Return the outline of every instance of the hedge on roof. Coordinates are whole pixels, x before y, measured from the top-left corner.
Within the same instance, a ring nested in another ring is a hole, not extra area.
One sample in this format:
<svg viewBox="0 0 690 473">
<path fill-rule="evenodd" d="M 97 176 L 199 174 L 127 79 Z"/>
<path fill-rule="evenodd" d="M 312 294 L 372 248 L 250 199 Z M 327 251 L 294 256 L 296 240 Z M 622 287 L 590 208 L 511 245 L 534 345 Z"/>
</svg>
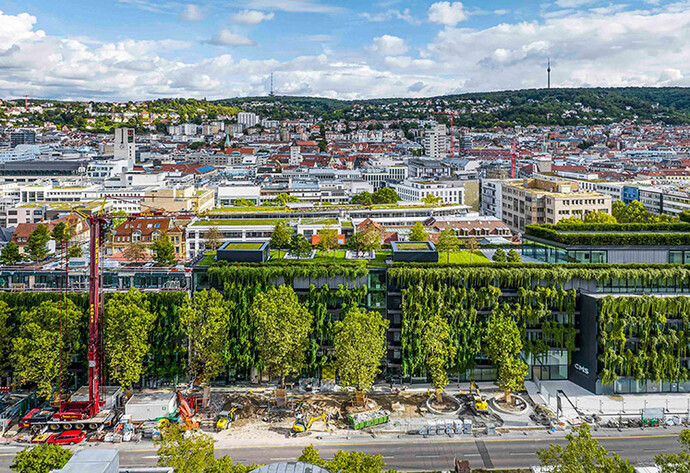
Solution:
<svg viewBox="0 0 690 473">
<path fill-rule="evenodd" d="M 540 225 L 526 225 L 526 235 L 566 245 L 601 245 L 622 246 L 667 245 L 671 246 L 684 245 L 690 245 L 690 231 L 675 231 L 667 233 L 652 233 L 659 230 L 651 230 L 641 233 L 614 233 L 612 229 L 608 233 L 580 232 L 564 232 L 554 226 Z M 688 226 L 684 224 L 657 224 L 662 226 L 667 225 L 675 225 Z M 604 231 L 600 227 L 599 231 Z M 619 224 L 611 224 L 614 226 Z"/>
</svg>

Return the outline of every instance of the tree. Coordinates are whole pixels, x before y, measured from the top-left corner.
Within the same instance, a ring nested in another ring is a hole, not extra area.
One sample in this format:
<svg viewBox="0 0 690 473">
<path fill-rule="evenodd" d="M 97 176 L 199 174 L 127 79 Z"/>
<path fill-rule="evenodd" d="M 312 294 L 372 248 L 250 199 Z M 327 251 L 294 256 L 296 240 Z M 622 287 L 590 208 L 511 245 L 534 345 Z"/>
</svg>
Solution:
<svg viewBox="0 0 690 473">
<path fill-rule="evenodd" d="M 432 194 L 428 194 L 420 200 L 426 204 L 429 205 L 434 205 L 439 203 L 442 202 L 442 199 Z"/>
<path fill-rule="evenodd" d="M 282 222 L 278 222 L 275 226 L 272 232 L 270 240 L 270 247 L 278 249 L 278 258 L 281 258 L 280 251 L 289 247 L 291 231 L 288 225 Z"/>
<path fill-rule="evenodd" d="M 294 233 L 291 238 L 289 246 L 291 254 L 299 258 L 309 256 L 313 248 L 312 246 L 303 234 L 298 233 Z"/>
<path fill-rule="evenodd" d="M 586 213 L 583 219 L 584 223 L 603 223 L 608 224 L 613 223 L 617 223 L 616 218 L 609 214 L 603 211 L 600 210 L 596 211 L 591 211 Z"/>
<path fill-rule="evenodd" d="M 439 234 L 438 239 L 436 245 L 437 250 L 440 251 L 445 252 L 447 257 L 447 263 L 449 263 L 449 259 L 450 251 L 455 251 L 459 246 L 459 241 L 455 233 L 452 229 L 443 229 Z"/>
<path fill-rule="evenodd" d="M 475 237 L 471 237 L 466 240 L 464 244 L 465 248 L 469 251 L 470 255 L 470 264 L 472 263 L 473 253 L 479 249 L 479 244 Z"/>
<path fill-rule="evenodd" d="M 521 255 L 514 249 L 510 249 L 507 254 L 507 262 L 512 263 L 518 263 L 522 261 L 521 259 Z"/>
<path fill-rule="evenodd" d="M 317 144 L 321 153 L 323 153 L 326 151 L 327 147 L 327 142 L 323 140 L 322 140 L 317 143 Z"/>
<path fill-rule="evenodd" d="M 154 444 L 157 448 L 158 466 L 165 467 L 172 467 L 175 473 L 195 473 L 204 472 L 207 467 L 215 462 L 214 455 L 214 442 L 211 437 L 200 432 L 190 431 L 185 431 L 177 424 L 171 424 L 161 431 L 160 439 L 154 440 Z"/>
<path fill-rule="evenodd" d="M 337 451 L 332 460 L 328 461 L 321 459 L 317 450 L 310 446 L 304 448 L 298 461 L 314 464 L 322 467 L 331 472 L 348 473 L 381 473 L 386 466 L 381 455 L 371 455 L 360 452 Z"/>
<path fill-rule="evenodd" d="M 221 245 L 222 235 L 217 226 L 212 226 L 206 234 L 206 247 L 212 251 L 216 251 Z"/>
<path fill-rule="evenodd" d="M 381 246 L 381 234 L 379 230 L 372 225 L 363 231 L 355 234 L 347 240 L 347 246 L 351 251 L 355 251 L 357 255 L 367 252 L 378 250 Z"/>
<path fill-rule="evenodd" d="M 66 298 L 58 302 L 46 301 L 20 314 L 19 332 L 13 343 L 13 349 L 12 358 L 14 366 L 14 376 L 19 385 L 32 384 L 37 385 L 37 395 L 41 397 L 48 396 L 59 377 L 63 378 L 66 373 L 69 361 L 77 350 L 79 345 L 79 320 L 83 315 L 71 300 Z"/>
<path fill-rule="evenodd" d="M 318 233 L 320 240 L 318 246 L 323 251 L 333 251 L 333 258 L 335 261 L 335 251 L 340 245 L 338 234 L 337 230 L 328 227 L 321 229 Z"/>
<path fill-rule="evenodd" d="M 50 234 L 51 239 L 55 241 L 57 246 L 61 248 L 65 242 L 69 241 L 73 237 L 73 232 L 71 228 L 67 226 L 65 222 L 60 222 L 55 226 Z"/>
<path fill-rule="evenodd" d="M 242 198 L 238 198 L 233 201 L 233 206 L 244 207 L 251 207 L 255 206 L 254 202 L 251 201 L 247 199 Z"/>
<path fill-rule="evenodd" d="M 325 460 L 321 459 L 319 454 L 317 450 L 312 446 L 314 445 L 309 445 L 302 450 L 302 454 L 296 461 L 301 462 L 312 464 L 322 467 L 326 464 Z"/>
<path fill-rule="evenodd" d="M 4 265 L 13 265 L 18 263 L 22 259 L 19 250 L 19 246 L 13 241 L 9 241 L 5 246 L 0 254 L 0 259 Z"/>
<path fill-rule="evenodd" d="M 410 241 L 427 241 L 429 238 L 429 234 L 425 229 L 422 223 L 418 221 L 411 227 L 410 236 Z"/>
<path fill-rule="evenodd" d="M 73 244 L 69 249 L 67 253 L 67 257 L 68 259 L 75 258 L 79 258 L 83 256 L 83 250 L 80 244 Z"/>
<path fill-rule="evenodd" d="M 142 261 L 146 259 L 147 255 L 146 250 L 142 244 L 138 242 L 132 242 L 124 249 L 123 255 L 128 259 L 135 262 L 137 264 Z"/>
<path fill-rule="evenodd" d="M 110 377 L 120 384 L 123 388 L 127 388 L 140 379 L 143 371 L 143 358 L 150 352 L 149 333 L 153 324 L 155 317 L 150 310 L 148 301 L 143 293 L 134 288 L 130 288 L 128 292 L 114 292 L 105 305 L 104 338 L 104 347 L 107 354 L 107 364 Z"/>
<path fill-rule="evenodd" d="M 362 205 L 369 206 L 373 205 L 373 201 L 372 194 L 366 191 L 355 195 L 351 197 L 351 203 L 357 205 Z"/>
<path fill-rule="evenodd" d="M 28 239 L 26 249 L 27 251 L 34 261 L 39 261 L 43 259 L 47 256 L 48 252 L 47 244 L 50 240 L 50 236 L 47 225 L 39 224 L 31 234 Z"/>
<path fill-rule="evenodd" d="M 421 344 L 423 351 L 424 364 L 430 376 L 435 389 L 436 397 L 438 403 L 442 403 L 442 390 L 449 382 L 447 374 L 448 364 L 456 356 L 456 347 L 451 342 L 450 331 L 450 327 L 447 321 L 440 313 L 437 313 L 427 320 L 423 328 Z"/>
<path fill-rule="evenodd" d="M 669 454 L 659 454 L 655 456 L 655 462 L 660 470 L 660 473 L 690 473 L 690 429 L 684 429 L 681 433 L 678 441 L 681 445 L 681 452 Z"/>
<path fill-rule="evenodd" d="M 384 187 L 375 191 L 372 195 L 372 202 L 375 204 L 394 204 L 401 200 L 400 197 L 396 191 L 388 187 Z"/>
<path fill-rule="evenodd" d="M 388 320 L 382 318 L 378 312 L 367 312 L 357 307 L 350 307 L 341 321 L 336 321 L 334 325 L 334 357 L 341 384 L 347 386 L 354 386 L 357 391 L 366 391 L 370 389 L 376 377 L 380 372 L 381 362 L 386 352 L 386 331 L 389 324 Z"/>
<path fill-rule="evenodd" d="M 36 446 L 28 447 L 17 453 L 10 468 L 19 473 L 50 473 L 55 470 L 63 468 L 74 454 L 70 450 L 55 444 L 43 443 Z"/>
<path fill-rule="evenodd" d="M 286 376 L 299 373 L 304 367 L 309 337 L 313 316 L 305 307 L 300 304 L 292 288 L 288 286 L 272 287 L 266 292 L 257 294 L 250 309 L 250 317 L 256 321 L 257 331 L 257 341 L 262 364 L 269 374 L 280 377 L 282 386 Z"/>
<path fill-rule="evenodd" d="M 175 251 L 175 248 L 167 234 L 168 233 L 163 233 L 152 245 L 152 250 L 154 254 L 154 260 L 162 266 L 170 266 L 176 263 L 177 259 Z"/>
<path fill-rule="evenodd" d="M 230 312 L 227 303 L 216 289 L 197 291 L 180 312 L 180 318 L 189 342 L 189 360 L 188 367 L 191 377 L 203 380 L 210 380 L 220 375 L 225 368 L 225 353 L 228 343 L 229 321 Z"/>
<path fill-rule="evenodd" d="M 565 437 L 569 441 L 565 447 L 557 444 L 552 444 L 546 449 L 538 450 L 537 454 L 541 462 L 541 466 L 546 468 L 550 473 L 634 473 L 634 469 L 627 460 L 623 460 L 616 454 L 609 456 L 605 448 L 601 446 L 597 440 L 592 438 L 590 428 L 587 423 L 583 423 L 580 427 L 575 429 Z"/>
<path fill-rule="evenodd" d="M 504 251 L 500 248 L 497 248 L 492 257 L 493 262 L 505 262 L 506 260 L 506 255 Z"/>
<path fill-rule="evenodd" d="M 12 348 L 12 338 L 14 330 L 9 321 L 11 310 L 8 304 L 3 301 L 0 301 L 0 371 L 8 370 L 11 366 Z"/>
<path fill-rule="evenodd" d="M 277 195 L 277 197 L 272 201 L 276 205 L 283 206 L 287 203 L 293 203 L 300 202 L 300 200 L 295 196 L 293 196 L 287 193 L 281 193 Z"/>
<path fill-rule="evenodd" d="M 499 308 L 494 310 L 485 329 L 483 351 L 498 368 L 498 379 L 496 383 L 505 393 L 505 403 L 511 403 L 511 391 L 524 389 L 524 379 L 527 374 L 527 365 L 518 358 L 523 346 L 520 329 L 515 321 L 511 316 L 508 305 L 504 304 Z"/>
</svg>

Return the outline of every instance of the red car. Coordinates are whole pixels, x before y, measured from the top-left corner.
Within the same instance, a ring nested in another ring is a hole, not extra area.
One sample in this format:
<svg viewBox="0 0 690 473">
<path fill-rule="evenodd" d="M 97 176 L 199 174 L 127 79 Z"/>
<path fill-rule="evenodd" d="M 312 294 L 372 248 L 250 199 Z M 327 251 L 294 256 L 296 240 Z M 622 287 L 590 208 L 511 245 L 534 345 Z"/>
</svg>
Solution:
<svg viewBox="0 0 690 473">
<path fill-rule="evenodd" d="M 68 430 L 58 434 L 57 434 L 48 439 L 47 442 L 48 443 L 63 445 L 71 445 L 82 442 L 86 436 L 85 432 L 78 430 Z"/>
</svg>

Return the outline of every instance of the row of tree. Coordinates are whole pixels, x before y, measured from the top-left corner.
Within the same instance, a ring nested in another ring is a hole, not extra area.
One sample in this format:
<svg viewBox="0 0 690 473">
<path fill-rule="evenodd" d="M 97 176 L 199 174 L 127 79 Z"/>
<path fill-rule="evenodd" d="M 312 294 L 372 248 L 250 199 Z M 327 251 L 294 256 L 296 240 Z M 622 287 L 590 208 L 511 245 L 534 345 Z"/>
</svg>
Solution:
<svg viewBox="0 0 690 473">
<path fill-rule="evenodd" d="M 65 251 L 66 259 L 77 258 L 84 254 L 80 243 L 71 244 L 71 240 L 74 235 L 73 229 L 63 222 L 59 222 L 50 232 L 47 225 L 39 224 L 28 238 L 25 253 L 33 261 L 41 261 L 49 255 L 48 244 L 51 240 L 55 241 L 57 251 Z M 150 245 L 154 261 L 161 265 L 166 266 L 174 264 L 177 260 L 175 248 L 168 235 L 164 233 Z M 15 265 L 24 259 L 16 242 L 11 241 L 0 251 L 0 262 L 6 265 Z M 124 251 L 124 256 L 135 262 L 144 261 L 147 257 L 147 251 L 145 246 L 139 242 L 132 242 Z"/>
</svg>

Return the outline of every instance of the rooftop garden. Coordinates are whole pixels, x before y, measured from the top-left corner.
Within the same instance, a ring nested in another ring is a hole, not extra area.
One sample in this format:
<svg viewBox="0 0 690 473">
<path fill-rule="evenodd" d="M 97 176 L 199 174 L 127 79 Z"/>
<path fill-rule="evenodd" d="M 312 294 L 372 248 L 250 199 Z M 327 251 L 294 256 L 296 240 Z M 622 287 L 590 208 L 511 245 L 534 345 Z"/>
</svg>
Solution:
<svg viewBox="0 0 690 473">
<path fill-rule="evenodd" d="M 257 250 L 261 249 L 264 243 L 254 242 L 230 242 L 226 244 L 220 249 L 227 250 Z"/>
<path fill-rule="evenodd" d="M 575 246 L 579 245 L 586 246 L 623 246 L 690 245 L 690 224 L 684 223 L 645 223 L 623 224 L 616 223 L 596 224 L 586 224 L 559 224 L 527 225 L 526 230 L 526 235 L 540 239 L 562 244 Z"/>
<path fill-rule="evenodd" d="M 240 218 L 236 219 L 207 219 L 199 220 L 193 223 L 192 226 L 274 226 L 279 223 L 287 223 L 288 219 L 277 219 L 265 218 L 249 219 Z"/>
<path fill-rule="evenodd" d="M 430 247 L 427 243 L 421 242 L 402 242 L 396 244 L 397 249 L 401 251 L 432 251 Z"/>
</svg>

